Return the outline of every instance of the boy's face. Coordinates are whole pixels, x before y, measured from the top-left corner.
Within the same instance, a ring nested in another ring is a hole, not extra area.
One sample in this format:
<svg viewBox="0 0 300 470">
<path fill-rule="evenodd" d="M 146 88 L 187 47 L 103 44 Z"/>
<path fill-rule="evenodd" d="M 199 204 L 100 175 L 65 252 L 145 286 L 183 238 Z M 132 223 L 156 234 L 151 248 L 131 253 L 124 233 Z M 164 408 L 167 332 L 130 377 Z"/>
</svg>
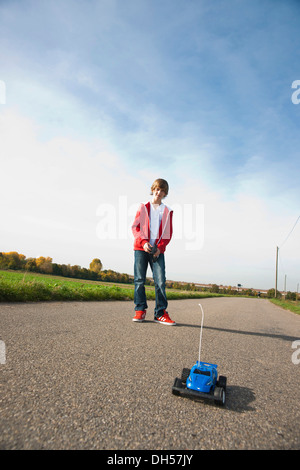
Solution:
<svg viewBox="0 0 300 470">
<path fill-rule="evenodd" d="M 166 196 L 166 195 L 165 191 L 158 187 L 155 187 L 153 191 L 153 197 L 152 202 L 155 204 L 161 204 L 162 199 Z"/>
</svg>

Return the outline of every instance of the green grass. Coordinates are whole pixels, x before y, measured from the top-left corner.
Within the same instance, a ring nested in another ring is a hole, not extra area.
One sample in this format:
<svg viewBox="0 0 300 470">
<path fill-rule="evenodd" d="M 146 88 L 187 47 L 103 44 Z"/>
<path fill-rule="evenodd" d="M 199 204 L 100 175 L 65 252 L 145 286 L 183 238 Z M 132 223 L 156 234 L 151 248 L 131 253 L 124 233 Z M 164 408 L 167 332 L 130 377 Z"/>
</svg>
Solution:
<svg viewBox="0 0 300 470">
<path fill-rule="evenodd" d="M 6 271 L 0 270 L 0 302 L 53 301 L 92 301 L 115 300 L 133 300 L 134 296 L 134 286 L 131 284 L 119 284 L 107 283 L 96 281 L 89 281 L 77 279 L 64 278 L 57 276 L 11 271 Z M 167 296 L 169 300 L 182 299 L 212 297 L 217 297 L 221 295 L 205 292 L 184 291 L 172 289 L 167 289 Z M 147 299 L 151 300 L 155 300 L 155 291 L 154 287 L 147 286 Z"/>
<path fill-rule="evenodd" d="M 300 302 L 298 301 L 281 300 L 277 299 L 270 299 L 271 302 L 281 307 L 282 308 L 289 310 L 292 312 L 300 315 Z"/>
</svg>

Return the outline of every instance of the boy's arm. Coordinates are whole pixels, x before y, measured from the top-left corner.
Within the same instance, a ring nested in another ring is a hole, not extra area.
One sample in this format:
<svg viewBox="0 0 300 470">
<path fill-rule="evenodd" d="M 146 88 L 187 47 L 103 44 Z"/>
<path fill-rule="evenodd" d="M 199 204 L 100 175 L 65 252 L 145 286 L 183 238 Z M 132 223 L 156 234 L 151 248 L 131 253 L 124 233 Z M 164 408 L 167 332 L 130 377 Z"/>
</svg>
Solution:
<svg viewBox="0 0 300 470">
<path fill-rule="evenodd" d="M 149 237 L 148 233 L 149 233 L 148 227 L 149 223 L 149 219 L 147 211 L 144 205 L 145 204 L 141 204 L 136 214 L 135 219 L 132 226 L 132 232 L 137 243 L 139 243 L 142 248 L 144 244 L 149 241 Z"/>
</svg>

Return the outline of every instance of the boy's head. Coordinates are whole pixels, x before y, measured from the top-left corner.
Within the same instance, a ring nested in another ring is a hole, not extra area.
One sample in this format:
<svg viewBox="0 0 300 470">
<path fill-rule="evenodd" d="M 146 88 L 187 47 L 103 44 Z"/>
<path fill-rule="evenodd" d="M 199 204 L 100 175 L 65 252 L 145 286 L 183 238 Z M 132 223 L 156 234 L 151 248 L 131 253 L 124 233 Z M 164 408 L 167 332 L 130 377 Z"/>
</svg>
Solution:
<svg viewBox="0 0 300 470">
<path fill-rule="evenodd" d="M 158 188 L 164 191 L 165 195 L 165 197 L 167 196 L 169 188 L 169 186 L 166 180 L 159 178 L 154 181 L 151 187 L 151 193 L 149 194 L 153 195 L 153 191 L 157 188 Z"/>
</svg>

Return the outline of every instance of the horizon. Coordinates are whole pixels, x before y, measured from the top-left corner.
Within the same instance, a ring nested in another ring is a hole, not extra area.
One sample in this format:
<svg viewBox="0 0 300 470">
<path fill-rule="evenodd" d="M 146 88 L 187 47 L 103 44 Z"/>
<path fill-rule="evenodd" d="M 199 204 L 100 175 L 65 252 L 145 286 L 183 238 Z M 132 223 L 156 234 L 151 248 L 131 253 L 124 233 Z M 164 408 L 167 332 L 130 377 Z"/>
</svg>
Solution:
<svg viewBox="0 0 300 470">
<path fill-rule="evenodd" d="M 245 290 L 250 290 L 257 291 L 266 292 L 271 289 L 274 289 L 274 287 L 267 288 L 260 288 L 251 286 L 244 286 L 240 284 L 233 285 L 227 284 L 206 283 L 199 281 L 187 281 L 176 279 L 167 279 L 165 283 L 192 284 L 199 287 L 211 287 L 216 284 L 219 288 L 223 288 L 227 289 L 230 288 L 234 290 L 238 289 Z M 77 267 L 83 269 L 91 270 L 91 267 L 82 266 L 77 264 L 73 265 L 64 263 L 62 264 L 55 262 L 51 256 L 46 256 L 42 255 L 36 258 L 27 257 L 24 253 L 20 253 L 16 250 L 12 250 L 8 252 L 0 251 L 0 255 L 2 254 L 6 255 L 10 254 L 15 253 L 19 256 L 24 256 L 26 261 L 34 259 L 44 258 L 46 261 L 50 259 L 52 265 L 56 264 L 59 266 L 64 266 Z M 80 279 L 82 278 L 70 275 L 66 276 L 62 274 L 56 274 L 52 272 L 47 272 L 22 268 L 18 269 L 10 268 L 0 268 L 1 269 L 11 271 L 24 271 L 27 273 L 39 274 L 44 275 L 55 276 L 74 279 Z M 100 272 L 109 271 L 115 272 L 116 274 L 125 275 L 134 280 L 134 275 L 127 273 L 115 271 L 110 268 L 104 269 L 102 265 Z M 146 279 L 152 281 L 153 281 L 152 276 L 147 276 Z M 105 281 L 115 283 L 122 282 L 123 281 Z M 279 293 L 284 293 L 284 290 L 277 289 Z M 298 291 L 289 291 L 292 292 L 298 293 Z M 95 258 L 88 264 L 90 265 Z M 98 282 L 97 280 L 92 282 Z"/>
</svg>

